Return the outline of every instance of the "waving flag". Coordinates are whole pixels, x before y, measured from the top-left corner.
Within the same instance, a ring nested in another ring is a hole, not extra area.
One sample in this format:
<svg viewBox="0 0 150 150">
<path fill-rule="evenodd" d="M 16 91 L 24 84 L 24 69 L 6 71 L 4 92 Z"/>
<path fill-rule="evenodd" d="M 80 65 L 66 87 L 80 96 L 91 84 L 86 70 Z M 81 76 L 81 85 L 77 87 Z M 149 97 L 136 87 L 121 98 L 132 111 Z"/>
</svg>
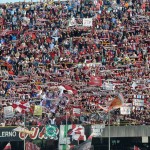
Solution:
<svg viewBox="0 0 150 150">
<path fill-rule="evenodd" d="M 16 110 L 21 113 L 30 112 L 32 112 L 32 108 L 31 110 L 29 102 L 25 102 L 19 101 L 21 102 L 16 102 L 12 104 L 12 107 Z"/>
<path fill-rule="evenodd" d="M 77 94 L 77 90 L 73 88 L 69 85 L 63 85 L 58 87 L 60 91 L 61 95 L 64 91 L 66 91 L 70 94 Z"/>
<path fill-rule="evenodd" d="M 8 143 L 3 150 L 11 150 L 11 145 L 12 144 Z"/>
<path fill-rule="evenodd" d="M 91 86 L 102 86 L 102 82 L 101 77 L 92 76 L 91 75 L 90 80 L 88 84 Z"/>
<path fill-rule="evenodd" d="M 124 101 L 124 98 L 122 94 L 120 94 L 115 98 L 113 99 L 108 108 L 108 111 L 119 108 L 123 105 Z"/>
<path fill-rule="evenodd" d="M 98 105 L 98 108 L 102 109 L 106 112 L 108 112 L 112 110 L 117 109 L 123 106 L 124 100 L 124 98 L 122 94 L 118 94 L 118 96 L 117 96 L 113 99 L 108 107 L 109 108 L 105 108 L 102 106 Z"/>
</svg>

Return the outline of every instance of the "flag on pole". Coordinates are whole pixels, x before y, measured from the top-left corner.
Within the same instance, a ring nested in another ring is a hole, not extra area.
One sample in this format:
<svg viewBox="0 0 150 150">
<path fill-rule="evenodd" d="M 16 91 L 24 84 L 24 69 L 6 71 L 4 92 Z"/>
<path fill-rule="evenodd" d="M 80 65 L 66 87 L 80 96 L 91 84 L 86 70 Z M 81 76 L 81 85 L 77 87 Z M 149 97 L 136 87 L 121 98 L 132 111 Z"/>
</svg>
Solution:
<svg viewBox="0 0 150 150">
<path fill-rule="evenodd" d="M 134 145 L 134 150 L 141 150 L 139 147 L 135 146 Z"/>
<path fill-rule="evenodd" d="M 38 105 L 35 105 L 34 110 L 34 115 L 39 116 L 43 115 L 42 114 L 42 106 Z"/>
<path fill-rule="evenodd" d="M 88 84 L 92 86 L 102 86 L 102 82 L 101 77 L 92 76 L 91 75 L 90 80 Z"/>
<path fill-rule="evenodd" d="M 117 109 L 122 107 L 124 102 L 124 98 L 122 94 L 120 93 L 119 92 L 118 96 L 117 96 L 111 101 L 110 105 L 106 108 L 102 107 L 103 106 L 98 105 L 98 108 L 102 109 L 107 112 L 111 111 L 112 110 Z"/>
<path fill-rule="evenodd" d="M 113 99 L 108 108 L 108 111 L 112 111 L 111 110 L 120 108 L 123 104 L 124 103 L 124 99 L 123 95 L 119 93 L 117 97 Z"/>
<path fill-rule="evenodd" d="M 11 150 L 11 145 L 12 144 L 8 143 L 3 150 Z"/>
<path fill-rule="evenodd" d="M 12 104 L 12 107 L 16 110 L 21 113 L 30 112 L 32 112 L 32 108 L 31 110 L 29 102 L 25 102 L 19 101 L 21 102 L 16 102 Z"/>
</svg>

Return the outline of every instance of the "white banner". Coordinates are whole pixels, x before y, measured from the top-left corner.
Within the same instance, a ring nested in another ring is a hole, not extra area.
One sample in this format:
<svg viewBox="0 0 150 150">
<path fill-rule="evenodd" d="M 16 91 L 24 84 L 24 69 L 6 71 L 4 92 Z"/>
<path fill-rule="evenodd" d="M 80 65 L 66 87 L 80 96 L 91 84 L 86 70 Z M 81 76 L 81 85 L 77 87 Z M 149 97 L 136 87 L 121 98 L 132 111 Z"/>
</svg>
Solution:
<svg viewBox="0 0 150 150">
<path fill-rule="evenodd" d="M 122 107 L 120 109 L 120 113 L 123 115 L 127 115 L 131 114 L 132 108 L 132 103 L 124 103 Z"/>
<path fill-rule="evenodd" d="M 137 99 L 144 99 L 144 95 L 134 95 L 134 98 Z"/>
<path fill-rule="evenodd" d="M 144 106 L 144 100 L 138 99 L 133 99 L 133 105 L 136 106 Z"/>
<path fill-rule="evenodd" d="M 120 113 L 123 115 L 127 115 L 131 114 L 131 107 L 121 107 L 120 109 Z"/>
<path fill-rule="evenodd" d="M 4 107 L 4 118 L 10 118 L 14 116 L 13 107 L 11 106 L 6 106 L 8 107 Z"/>
<path fill-rule="evenodd" d="M 81 112 L 81 108 L 73 108 L 73 115 L 78 116 L 80 116 Z"/>
<path fill-rule="evenodd" d="M 92 135 L 93 137 L 97 137 L 101 136 L 104 128 L 105 128 L 105 124 L 95 124 L 97 125 L 92 125 L 91 127 L 92 131 Z"/>
<path fill-rule="evenodd" d="M 92 20 L 92 18 L 83 18 L 83 26 L 85 26 L 89 27 L 93 25 Z"/>
<path fill-rule="evenodd" d="M 115 88 L 115 86 L 111 83 L 104 82 L 102 87 L 103 87 L 104 90 L 114 90 Z"/>
</svg>

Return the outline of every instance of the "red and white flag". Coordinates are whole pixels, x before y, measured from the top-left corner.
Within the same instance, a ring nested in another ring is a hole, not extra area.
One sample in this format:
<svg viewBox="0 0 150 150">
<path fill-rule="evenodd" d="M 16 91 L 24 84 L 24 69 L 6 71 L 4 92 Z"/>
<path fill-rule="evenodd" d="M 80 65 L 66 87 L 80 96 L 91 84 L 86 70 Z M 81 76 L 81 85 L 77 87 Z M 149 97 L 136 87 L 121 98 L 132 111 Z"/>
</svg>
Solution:
<svg viewBox="0 0 150 150">
<path fill-rule="evenodd" d="M 8 143 L 3 150 L 11 150 L 11 145 L 12 144 Z"/>
<path fill-rule="evenodd" d="M 33 142 L 26 142 L 26 150 L 40 150 L 40 149 L 37 145 L 32 143 Z"/>
<path fill-rule="evenodd" d="M 65 89 L 69 94 L 77 94 L 77 90 L 73 88 L 69 85 L 63 85 L 58 87 L 60 91 L 60 93 L 63 93 Z"/>
<path fill-rule="evenodd" d="M 78 140 L 82 140 L 85 141 L 86 139 L 86 137 L 84 133 L 84 127 L 80 125 L 74 125 L 73 128 L 68 131 L 68 135 L 72 135 L 72 139 L 75 140 L 80 141 Z"/>
<path fill-rule="evenodd" d="M 108 108 L 108 111 L 115 109 L 116 109 L 120 108 L 123 104 L 124 102 L 124 98 L 122 94 L 120 94 L 115 98 L 113 99 Z"/>
<path fill-rule="evenodd" d="M 139 147 L 135 146 L 134 145 L 134 150 L 141 150 Z"/>
<path fill-rule="evenodd" d="M 21 102 L 16 102 L 12 104 L 12 107 L 16 110 L 21 113 L 30 112 L 32 112 L 32 108 L 31 110 L 29 102 L 25 102 L 19 101 Z"/>
<path fill-rule="evenodd" d="M 103 106 L 98 105 L 98 108 L 102 109 L 107 112 L 111 111 L 112 110 L 117 109 L 122 107 L 124 102 L 124 98 L 122 94 L 120 93 L 119 92 L 118 96 L 113 99 L 107 108 L 101 107 Z"/>
<path fill-rule="evenodd" d="M 102 81 L 101 77 L 97 76 L 99 77 L 95 76 L 91 76 L 88 84 L 91 86 L 102 86 Z"/>
<path fill-rule="evenodd" d="M 72 108 L 73 112 L 73 115 L 76 116 L 80 116 L 81 114 L 81 107 L 79 106 L 73 106 L 73 110 Z"/>
</svg>

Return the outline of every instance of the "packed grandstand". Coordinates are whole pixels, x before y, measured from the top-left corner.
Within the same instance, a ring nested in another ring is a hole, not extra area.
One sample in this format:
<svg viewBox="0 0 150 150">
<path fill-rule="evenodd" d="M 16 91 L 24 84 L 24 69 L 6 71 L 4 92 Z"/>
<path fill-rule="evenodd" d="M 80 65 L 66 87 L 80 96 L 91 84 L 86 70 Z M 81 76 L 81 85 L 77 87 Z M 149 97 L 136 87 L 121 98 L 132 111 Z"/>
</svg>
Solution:
<svg viewBox="0 0 150 150">
<path fill-rule="evenodd" d="M 66 125 L 78 124 L 85 125 L 104 124 L 107 126 L 110 122 L 110 125 L 150 125 L 150 119 L 149 111 L 150 103 L 150 17 L 150 0 L 119 0 L 115 1 L 89 0 L 72 0 L 68 1 L 62 0 L 49 1 L 33 3 L 28 3 L 24 2 L 0 4 L 0 124 L 2 127 L 11 126 L 25 126 Z M 112 113 L 109 121 L 108 117 L 108 113 Z"/>
</svg>

